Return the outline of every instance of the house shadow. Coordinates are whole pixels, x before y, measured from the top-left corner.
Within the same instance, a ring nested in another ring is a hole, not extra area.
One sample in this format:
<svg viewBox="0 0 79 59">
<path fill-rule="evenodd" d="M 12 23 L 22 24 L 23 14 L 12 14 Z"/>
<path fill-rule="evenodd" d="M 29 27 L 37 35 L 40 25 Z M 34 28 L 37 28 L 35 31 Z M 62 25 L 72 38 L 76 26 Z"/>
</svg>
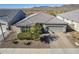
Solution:
<svg viewBox="0 0 79 59">
<path fill-rule="evenodd" d="M 74 29 L 69 26 L 67 26 L 66 32 L 71 32 L 76 31 Z"/>
</svg>

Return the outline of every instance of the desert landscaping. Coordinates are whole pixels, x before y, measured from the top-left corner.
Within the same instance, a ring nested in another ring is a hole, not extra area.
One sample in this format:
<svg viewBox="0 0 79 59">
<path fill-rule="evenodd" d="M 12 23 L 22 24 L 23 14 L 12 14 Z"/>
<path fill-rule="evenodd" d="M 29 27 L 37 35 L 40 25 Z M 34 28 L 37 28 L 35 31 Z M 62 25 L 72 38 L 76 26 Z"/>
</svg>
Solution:
<svg viewBox="0 0 79 59">
<path fill-rule="evenodd" d="M 16 9 L 0 9 L 0 16 L 1 14 L 0 21 L 0 48 L 79 48 L 79 22 L 78 18 L 79 12 L 79 5 L 64 5 L 60 7 L 45 7 L 43 6 L 30 8 Z"/>
</svg>

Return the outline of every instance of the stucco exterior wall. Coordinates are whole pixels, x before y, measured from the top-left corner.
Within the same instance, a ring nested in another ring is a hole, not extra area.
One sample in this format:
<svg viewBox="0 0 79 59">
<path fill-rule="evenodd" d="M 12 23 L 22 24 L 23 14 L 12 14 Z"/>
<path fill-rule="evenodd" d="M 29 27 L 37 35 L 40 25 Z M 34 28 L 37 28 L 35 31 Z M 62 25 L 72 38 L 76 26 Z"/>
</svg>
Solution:
<svg viewBox="0 0 79 59">
<path fill-rule="evenodd" d="M 21 31 L 20 27 L 12 26 L 11 25 L 12 32 L 20 33 Z"/>
</svg>

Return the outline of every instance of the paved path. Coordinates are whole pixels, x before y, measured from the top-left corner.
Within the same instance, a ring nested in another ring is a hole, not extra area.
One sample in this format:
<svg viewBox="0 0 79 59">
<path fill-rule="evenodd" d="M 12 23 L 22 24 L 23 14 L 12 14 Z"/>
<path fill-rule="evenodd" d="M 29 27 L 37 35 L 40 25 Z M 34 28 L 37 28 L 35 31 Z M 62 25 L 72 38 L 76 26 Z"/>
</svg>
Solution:
<svg viewBox="0 0 79 59">
<path fill-rule="evenodd" d="M 62 53 L 67 54 L 75 54 L 73 53 L 78 54 L 79 54 L 79 48 L 67 48 L 69 49 L 65 48 L 66 49 L 61 48 L 57 49 L 59 48 L 55 49 L 57 48 L 49 49 L 32 49 L 20 48 L 3 48 L 1 49 L 0 50 L 0 54 L 64 54 Z"/>
<path fill-rule="evenodd" d="M 56 33 L 55 35 L 59 36 L 58 37 L 58 39 L 52 42 L 51 40 L 50 47 L 51 48 L 75 48 L 72 44 L 68 39 L 66 36 L 66 34 L 62 33 Z"/>
</svg>

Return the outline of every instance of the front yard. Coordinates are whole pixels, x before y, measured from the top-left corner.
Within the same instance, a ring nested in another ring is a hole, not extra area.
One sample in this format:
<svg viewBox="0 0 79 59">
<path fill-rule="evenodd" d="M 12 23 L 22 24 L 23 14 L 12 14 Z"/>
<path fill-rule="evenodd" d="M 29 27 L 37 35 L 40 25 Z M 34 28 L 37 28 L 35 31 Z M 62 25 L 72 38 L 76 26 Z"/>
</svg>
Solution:
<svg viewBox="0 0 79 59">
<path fill-rule="evenodd" d="M 47 37 L 43 39 L 42 37 L 42 40 L 25 40 L 27 39 L 23 40 L 16 39 L 16 33 L 12 33 L 5 41 L 4 40 L 0 46 L 0 48 L 75 48 L 75 47 L 71 42 L 69 39 L 71 39 L 67 37 L 66 33 L 62 33 L 58 32 L 60 33 L 54 33 L 54 35 L 58 36 L 56 38 L 52 38 L 52 40 L 47 38 Z"/>
<path fill-rule="evenodd" d="M 14 35 L 14 33 L 12 34 L 4 41 L 2 43 L 0 46 L 2 48 L 50 48 L 49 44 L 51 39 L 52 39 L 49 34 L 50 33 L 48 33 L 47 37 L 45 33 L 44 37 L 42 34 L 44 34 L 41 29 L 43 28 L 38 24 L 37 24 L 33 26 L 26 31 L 25 29 L 25 31 L 18 34 L 15 33 Z"/>
<path fill-rule="evenodd" d="M 28 30 L 23 32 L 22 32 L 18 34 L 16 33 L 12 33 L 9 37 L 8 35 L 8 39 L 7 37 L 5 41 L 2 41 L 2 45 L 1 43 L 0 48 L 75 48 L 75 45 L 74 47 L 73 42 L 76 42 L 71 38 L 75 38 L 78 40 L 79 39 L 77 36 L 77 38 L 74 36 L 73 37 L 71 33 L 68 33 L 72 36 L 67 35 L 67 33 L 59 32 L 52 33 L 51 35 L 48 33 L 47 32 L 45 33 L 41 31 L 41 27 L 40 26 L 36 26 L 36 25 L 32 27 Z M 75 35 L 77 34 L 73 34 Z"/>
<path fill-rule="evenodd" d="M 36 38 L 35 40 L 31 39 L 16 39 L 17 35 L 16 33 L 10 33 L 12 34 L 8 36 L 4 42 L 3 40 L 1 45 L 0 43 L 0 48 L 50 48 L 50 41 L 52 41 L 47 39 L 49 38 L 42 39 L 44 38 L 37 40 Z"/>
</svg>

